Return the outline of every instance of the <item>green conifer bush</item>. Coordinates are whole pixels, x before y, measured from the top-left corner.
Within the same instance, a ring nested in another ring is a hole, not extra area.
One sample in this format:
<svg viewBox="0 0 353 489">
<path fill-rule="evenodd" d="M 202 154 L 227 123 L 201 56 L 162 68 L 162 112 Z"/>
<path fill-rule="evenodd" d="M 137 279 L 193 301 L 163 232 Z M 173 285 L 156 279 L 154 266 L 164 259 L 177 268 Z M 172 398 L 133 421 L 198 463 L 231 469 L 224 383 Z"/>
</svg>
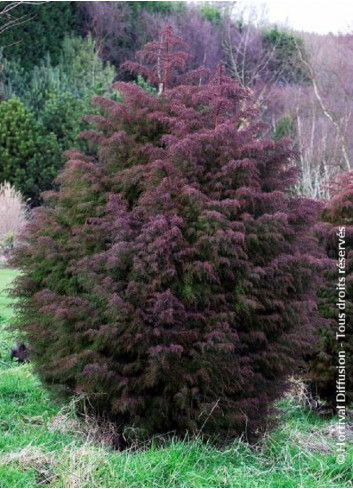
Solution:
<svg viewBox="0 0 353 489">
<path fill-rule="evenodd" d="M 60 146 L 54 133 L 47 133 L 41 125 L 37 123 L 29 110 L 22 104 L 20 100 L 15 97 L 0 103 L 0 182 L 7 181 L 20 191 L 26 200 L 32 205 L 38 204 L 40 200 L 40 195 L 43 189 L 50 189 L 53 181 L 63 164 L 63 160 Z"/>
</svg>

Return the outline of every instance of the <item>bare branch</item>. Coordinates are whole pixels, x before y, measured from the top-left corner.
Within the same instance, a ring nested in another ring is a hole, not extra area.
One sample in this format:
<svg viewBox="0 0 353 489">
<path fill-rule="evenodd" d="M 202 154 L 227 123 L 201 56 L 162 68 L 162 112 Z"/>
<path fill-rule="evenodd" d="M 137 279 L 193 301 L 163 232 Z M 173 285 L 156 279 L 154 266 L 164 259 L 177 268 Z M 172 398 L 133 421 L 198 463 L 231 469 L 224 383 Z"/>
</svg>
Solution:
<svg viewBox="0 0 353 489">
<path fill-rule="evenodd" d="M 37 5 L 42 4 L 47 2 L 44 1 L 19 1 L 15 2 L 10 2 L 4 7 L 0 11 L 0 35 L 9 29 L 22 24 L 29 21 L 33 19 L 33 16 L 27 14 L 17 17 L 13 15 L 13 11 L 17 9 L 22 5 L 25 4 Z"/>
<path fill-rule="evenodd" d="M 342 153 L 347 170 L 351 170 L 350 159 L 348 153 L 348 147 L 345 133 L 343 130 L 335 113 L 329 109 L 322 96 L 319 88 L 318 81 L 316 75 L 312 66 L 305 58 L 303 54 L 302 50 L 298 44 L 296 44 L 298 52 L 300 59 L 303 64 L 308 70 L 313 87 L 314 93 L 319 104 L 322 110 L 325 115 L 330 121 L 336 129 L 338 137 L 339 137 L 341 144 Z"/>
</svg>

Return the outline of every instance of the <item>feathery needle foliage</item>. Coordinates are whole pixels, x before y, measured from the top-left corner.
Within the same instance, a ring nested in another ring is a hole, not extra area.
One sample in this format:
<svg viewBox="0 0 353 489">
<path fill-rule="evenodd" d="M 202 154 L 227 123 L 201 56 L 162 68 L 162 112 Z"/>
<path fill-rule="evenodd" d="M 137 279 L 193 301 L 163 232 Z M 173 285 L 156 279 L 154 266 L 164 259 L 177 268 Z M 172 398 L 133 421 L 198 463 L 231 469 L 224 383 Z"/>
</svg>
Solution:
<svg viewBox="0 0 353 489">
<path fill-rule="evenodd" d="M 319 253 L 309 232 L 319 206 L 311 201 L 290 194 L 297 175 L 291 161 L 293 153 L 287 140 L 274 141 L 262 138 L 262 127 L 248 91 L 227 77 L 221 65 L 212 77 L 203 68 L 191 73 L 182 73 L 187 57 L 183 42 L 167 27 L 158 42 L 148 43 L 139 54 L 140 63 L 127 63 L 126 68 L 142 75 L 160 91 L 158 97 L 131 83 L 116 83 L 122 102 L 100 97 L 94 99 L 106 115 L 89 117 L 97 129 L 83 134 L 91 146 L 90 155 L 71 150 L 69 163 L 59 177 L 60 191 L 47 194 L 45 206 L 36 210 L 13 260 L 23 270 L 13 294 L 18 300 L 18 328 L 31 347 L 34 366 L 44 382 L 54 391 L 85 394 L 96 413 L 111 417 L 119 426 L 133 425 L 148 434 L 173 432 L 181 436 L 188 432 L 223 441 L 246 432 L 249 438 L 259 434 L 266 426 L 273 401 L 282 394 L 286 378 L 312 340 L 317 317 L 314 288 Z"/>
<path fill-rule="evenodd" d="M 8 345 L 6 353 L 3 347 L 4 333 L 0 332 L 1 363 L 0 388 L 0 478 L 2 487 L 113 487 L 350 487 L 353 475 L 353 443 L 347 442 L 347 457 L 344 464 L 338 465 L 335 458 L 336 424 L 334 419 L 324 420 L 302 408 L 301 393 L 290 395 L 280 403 L 281 423 L 277 430 L 269 435 L 255 447 L 249 447 L 243 440 L 236 440 L 229 446 L 221 450 L 198 439 L 168 440 L 152 439 L 147 446 L 139 445 L 138 450 L 119 452 L 111 450 L 101 437 L 97 437 L 97 424 L 92 420 L 78 419 L 74 410 L 74 403 L 62 406 L 53 404 L 33 373 L 30 364 L 20 366 L 10 363 Z M 2 291 L 16 275 L 16 271 L 0 268 L 0 317 L 8 321 L 13 312 L 8 305 L 9 299 Z"/>
<path fill-rule="evenodd" d="M 331 265 L 325 273 L 325 282 L 320 294 L 319 309 L 323 317 L 327 319 L 327 323 L 320 328 L 320 337 L 315 352 L 311 355 L 309 363 L 309 376 L 313 391 L 326 401 L 335 412 L 338 405 L 353 403 L 353 267 L 353 172 L 348 172 L 339 176 L 334 184 L 332 199 L 328 202 L 322 212 L 321 221 L 317 226 L 317 233 Z M 338 386 L 341 393 L 337 400 Z"/>
</svg>

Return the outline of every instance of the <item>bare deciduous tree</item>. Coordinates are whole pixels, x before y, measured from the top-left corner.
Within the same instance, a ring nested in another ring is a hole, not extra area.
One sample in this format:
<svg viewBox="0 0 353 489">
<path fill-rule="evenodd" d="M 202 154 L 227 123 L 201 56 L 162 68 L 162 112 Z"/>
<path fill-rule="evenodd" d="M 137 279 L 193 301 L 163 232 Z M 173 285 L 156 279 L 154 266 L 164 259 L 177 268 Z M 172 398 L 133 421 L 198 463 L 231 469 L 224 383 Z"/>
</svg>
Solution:
<svg viewBox="0 0 353 489">
<path fill-rule="evenodd" d="M 325 45 L 314 45 L 315 51 L 315 57 L 311 46 L 311 57 L 308 59 L 298 45 L 298 53 L 303 64 L 307 68 L 312 84 L 313 92 L 321 110 L 324 115 L 330 122 L 335 132 L 340 143 L 342 155 L 343 169 L 347 171 L 351 170 L 351 158 L 349 148 L 347 133 L 352 117 L 352 112 L 353 106 L 352 102 L 351 77 L 347 80 L 346 77 L 349 70 L 353 75 L 353 64 L 349 65 L 349 61 L 352 56 L 352 52 L 347 54 L 347 45 L 342 44 L 339 38 L 336 38 L 333 46 L 330 38 L 325 38 Z M 325 51 L 325 56 L 320 56 L 320 50 Z M 352 50 L 353 46 L 348 45 L 348 50 Z M 321 60 L 318 64 L 318 58 Z"/>
<path fill-rule="evenodd" d="M 33 18 L 30 14 L 19 15 L 15 15 L 15 12 L 17 12 L 19 7 L 24 4 L 31 4 L 35 5 L 44 3 L 46 2 L 40 1 L 16 1 L 12 2 L 8 2 L 5 6 L 0 9 L 0 34 L 11 28 L 15 27 L 29 21 Z"/>
</svg>

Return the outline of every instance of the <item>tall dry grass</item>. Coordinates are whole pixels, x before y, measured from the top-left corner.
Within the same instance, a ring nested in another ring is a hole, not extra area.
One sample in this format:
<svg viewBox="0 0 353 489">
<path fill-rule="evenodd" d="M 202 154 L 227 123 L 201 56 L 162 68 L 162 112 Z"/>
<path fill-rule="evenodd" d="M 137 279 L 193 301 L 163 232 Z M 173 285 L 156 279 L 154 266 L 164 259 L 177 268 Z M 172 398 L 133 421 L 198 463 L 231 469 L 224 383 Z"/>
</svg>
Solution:
<svg viewBox="0 0 353 489">
<path fill-rule="evenodd" d="M 8 183 L 6 182 L 0 184 L 0 243 L 7 235 L 11 234 L 16 235 L 24 224 L 26 217 L 26 207 L 20 192 L 18 191 Z"/>
</svg>

